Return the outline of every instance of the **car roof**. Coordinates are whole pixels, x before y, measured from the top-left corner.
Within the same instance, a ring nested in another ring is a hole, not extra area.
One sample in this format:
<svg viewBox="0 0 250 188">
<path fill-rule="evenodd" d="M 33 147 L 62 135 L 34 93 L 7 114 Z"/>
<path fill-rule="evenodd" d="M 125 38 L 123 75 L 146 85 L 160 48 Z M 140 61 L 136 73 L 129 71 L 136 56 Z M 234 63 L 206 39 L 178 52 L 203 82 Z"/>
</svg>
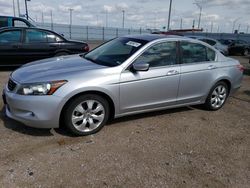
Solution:
<svg viewBox="0 0 250 188">
<path fill-rule="evenodd" d="M 142 40 L 149 41 L 147 42 L 153 41 L 158 39 L 171 38 L 187 38 L 185 37 L 175 35 L 171 35 L 155 34 L 142 34 L 138 35 L 128 35 L 124 37 L 131 38 Z"/>
<path fill-rule="evenodd" d="M 204 36 L 190 35 L 186 36 L 188 37 L 198 39 L 205 39 L 217 41 L 217 39 L 211 38 Z"/>
<path fill-rule="evenodd" d="M 42 28 L 34 27 L 2 27 L 1 29 L 0 27 L 0 31 L 6 30 L 10 30 L 23 29 L 34 29 L 46 31 L 58 34 L 59 33 L 57 33 L 54 31 Z"/>
</svg>

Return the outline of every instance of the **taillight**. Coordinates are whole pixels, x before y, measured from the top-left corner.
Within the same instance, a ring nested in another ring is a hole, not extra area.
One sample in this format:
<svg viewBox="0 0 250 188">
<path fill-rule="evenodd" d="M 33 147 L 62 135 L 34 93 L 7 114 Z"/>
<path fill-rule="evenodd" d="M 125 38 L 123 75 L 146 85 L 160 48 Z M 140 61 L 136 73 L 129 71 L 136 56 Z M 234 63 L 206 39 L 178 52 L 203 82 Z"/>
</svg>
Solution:
<svg viewBox="0 0 250 188">
<path fill-rule="evenodd" d="M 244 68 L 243 65 L 239 64 L 238 63 L 237 67 L 239 71 L 244 72 Z"/>
<path fill-rule="evenodd" d="M 89 50 L 89 46 L 87 45 L 85 46 L 84 46 L 83 50 L 86 52 L 90 51 Z"/>
</svg>

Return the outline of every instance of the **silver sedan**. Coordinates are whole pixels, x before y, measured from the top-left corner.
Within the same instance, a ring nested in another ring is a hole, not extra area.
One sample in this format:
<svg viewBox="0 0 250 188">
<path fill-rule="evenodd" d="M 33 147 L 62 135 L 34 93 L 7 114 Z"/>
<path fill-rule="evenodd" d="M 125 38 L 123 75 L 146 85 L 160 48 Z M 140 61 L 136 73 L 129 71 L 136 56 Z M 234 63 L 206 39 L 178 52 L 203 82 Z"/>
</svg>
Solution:
<svg viewBox="0 0 250 188">
<path fill-rule="evenodd" d="M 218 50 L 203 42 L 183 37 L 154 35 L 139 35 L 118 38 L 110 41 L 93 50 L 86 54 L 60 57 L 43 60 L 24 65 L 12 73 L 9 80 L 4 89 L 3 96 L 7 116 L 30 126 L 40 128 L 57 128 L 63 124 L 73 133 L 79 135 L 89 135 L 97 132 L 106 124 L 108 119 L 145 112 L 198 104 L 203 104 L 207 110 L 218 110 L 223 106 L 228 96 L 236 91 L 241 85 L 243 68 L 238 61 L 224 56 Z"/>
</svg>

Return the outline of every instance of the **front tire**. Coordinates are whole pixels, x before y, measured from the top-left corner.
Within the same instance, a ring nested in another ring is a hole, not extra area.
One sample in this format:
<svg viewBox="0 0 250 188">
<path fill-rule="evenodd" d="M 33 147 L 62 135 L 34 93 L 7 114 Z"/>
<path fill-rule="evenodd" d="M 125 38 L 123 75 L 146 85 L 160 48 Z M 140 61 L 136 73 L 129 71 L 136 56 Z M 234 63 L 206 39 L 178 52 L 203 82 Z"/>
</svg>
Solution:
<svg viewBox="0 0 250 188">
<path fill-rule="evenodd" d="M 209 94 L 204 105 L 207 110 L 211 110 L 214 111 L 218 110 L 223 107 L 223 106 L 225 103 L 229 93 L 228 85 L 224 82 L 218 82 L 218 83 L 214 85 Z"/>
<path fill-rule="evenodd" d="M 80 136 L 84 136 L 96 133 L 101 130 L 108 120 L 110 112 L 109 111 L 109 105 L 106 99 L 98 95 L 90 94 L 86 94 L 88 95 L 83 95 L 73 99 L 66 108 L 63 114 L 64 122 L 64 123 L 69 130 L 74 134 Z"/>
</svg>

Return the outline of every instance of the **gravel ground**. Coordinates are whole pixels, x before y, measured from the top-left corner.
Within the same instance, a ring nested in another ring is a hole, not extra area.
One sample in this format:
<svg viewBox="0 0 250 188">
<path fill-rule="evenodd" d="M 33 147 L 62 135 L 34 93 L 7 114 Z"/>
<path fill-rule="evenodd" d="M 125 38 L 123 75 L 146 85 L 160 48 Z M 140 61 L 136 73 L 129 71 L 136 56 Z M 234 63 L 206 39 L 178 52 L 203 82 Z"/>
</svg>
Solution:
<svg viewBox="0 0 250 188">
<path fill-rule="evenodd" d="M 106 126 L 98 133 L 92 136 L 84 137 L 73 137 L 63 130 L 46 130 L 29 128 L 4 116 L 3 110 L 0 114 L 0 187 L 122 187 L 213 187 L 227 187 L 240 188 L 249 187 L 250 183 L 250 122 L 250 76 L 244 76 L 243 85 L 235 96 L 230 98 L 221 110 L 214 112 L 205 111 L 195 106 L 144 114 L 118 119 Z M 0 89 L 7 80 L 10 72 L 6 70 L 0 72 Z M 246 58 L 236 57 L 250 69 Z M 0 109 L 3 109 L 3 103 L 0 100 Z"/>
</svg>

